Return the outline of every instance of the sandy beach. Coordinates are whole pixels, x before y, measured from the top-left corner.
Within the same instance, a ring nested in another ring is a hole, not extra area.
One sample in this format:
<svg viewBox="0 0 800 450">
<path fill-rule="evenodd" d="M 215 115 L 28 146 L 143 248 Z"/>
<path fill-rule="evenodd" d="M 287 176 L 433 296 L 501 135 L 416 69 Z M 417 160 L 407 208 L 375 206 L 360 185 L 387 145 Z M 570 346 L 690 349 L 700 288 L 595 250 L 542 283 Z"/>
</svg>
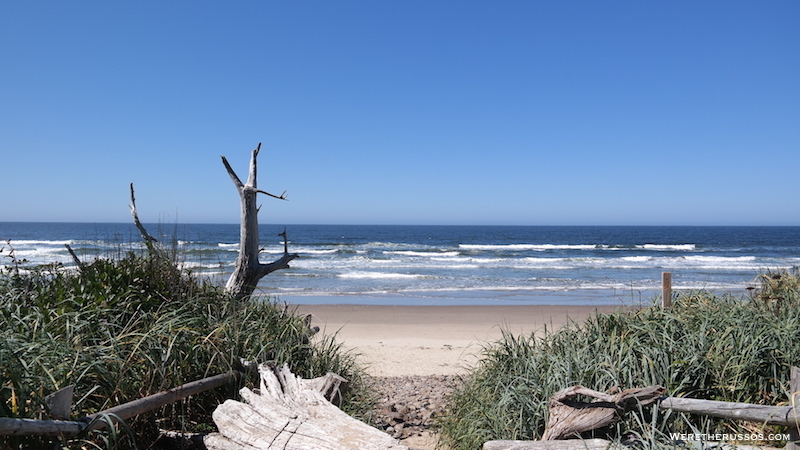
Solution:
<svg viewBox="0 0 800 450">
<path fill-rule="evenodd" d="M 357 353 L 371 375 L 375 376 L 450 375 L 463 373 L 466 368 L 475 364 L 485 344 L 499 339 L 504 330 L 515 334 L 538 332 L 559 328 L 571 320 L 580 322 L 596 310 L 603 312 L 614 311 L 618 306 L 531 305 L 527 306 L 390 306 L 368 305 L 301 305 L 297 308 L 300 313 L 312 315 L 312 324 L 320 327 L 322 333 L 329 334 L 336 333 L 338 342 L 343 342 L 345 347 Z"/>
<path fill-rule="evenodd" d="M 413 449 L 431 450 L 437 448 L 438 439 L 434 426 L 436 416 L 444 411 L 444 398 L 457 381 L 458 375 L 466 373 L 478 360 L 484 346 L 501 338 L 503 331 L 519 334 L 537 333 L 562 327 L 570 321 L 580 322 L 595 311 L 612 312 L 619 306 L 530 305 L 413 306 L 351 305 L 298 305 L 298 313 L 312 314 L 312 325 L 320 327 L 322 334 L 336 334 L 337 341 L 356 354 L 371 376 L 373 385 L 380 397 L 376 412 L 377 426 Z"/>
</svg>

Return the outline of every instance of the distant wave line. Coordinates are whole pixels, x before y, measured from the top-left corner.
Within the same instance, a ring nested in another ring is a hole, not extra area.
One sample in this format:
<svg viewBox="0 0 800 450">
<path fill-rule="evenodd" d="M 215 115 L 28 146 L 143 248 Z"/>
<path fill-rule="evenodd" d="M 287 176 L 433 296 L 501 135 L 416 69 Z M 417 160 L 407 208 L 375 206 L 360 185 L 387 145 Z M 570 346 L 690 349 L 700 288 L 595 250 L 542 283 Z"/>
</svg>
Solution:
<svg viewBox="0 0 800 450">
<path fill-rule="evenodd" d="M 427 252 L 417 251 L 395 250 L 393 251 L 383 251 L 384 254 L 393 254 L 405 256 L 433 257 L 437 257 L 460 256 L 460 252 L 456 251 L 431 251 Z"/>
<path fill-rule="evenodd" d="M 386 273 L 381 272 L 354 271 L 356 272 L 349 272 L 338 275 L 341 278 L 368 279 L 391 279 L 393 278 L 398 279 L 421 278 L 428 278 L 428 276 L 419 274 Z"/>
<path fill-rule="evenodd" d="M 638 244 L 629 246 L 623 245 L 599 244 L 459 244 L 459 248 L 467 250 L 503 250 L 526 251 L 571 250 L 631 250 L 640 249 L 658 251 L 693 251 L 697 250 L 697 244 Z"/>
</svg>

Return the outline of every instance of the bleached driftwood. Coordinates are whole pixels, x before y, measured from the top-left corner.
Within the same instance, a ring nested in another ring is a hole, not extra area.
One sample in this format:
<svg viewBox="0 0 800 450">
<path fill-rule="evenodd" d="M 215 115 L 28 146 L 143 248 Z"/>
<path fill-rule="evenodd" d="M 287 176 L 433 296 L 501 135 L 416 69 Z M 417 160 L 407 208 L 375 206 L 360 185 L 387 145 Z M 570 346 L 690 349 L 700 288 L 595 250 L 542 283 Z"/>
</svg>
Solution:
<svg viewBox="0 0 800 450">
<path fill-rule="evenodd" d="M 581 433 L 609 425 L 618 419 L 626 412 L 638 406 L 647 406 L 653 404 L 665 394 L 666 390 L 660 386 L 654 386 L 638 389 L 630 389 L 614 394 L 603 393 L 580 386 L 573 386 L 556 393 L 549 402 L 549 412 L 550 416 L 542 440 L 555 440 L 579 437 Z M 572 400 L 577 395 L 582 395 L 598 399 L 593 402 L 584 402 Z"/>
<path fill-rule="evenodd" d="M 209 450 L 248 449 L 316 449 L 335 450 L 408 449 L 387 434 L 351 417 L 327 400 L 321 390 L 336 392 L 337 375 L 329 374 L 325 377 L 309 380 L 305 380 L 296 376 L 285 366 L 281 369 L 259 364 L 261 382 L 259 393 L 244 387 L 240 392 L 245 403 L 232 400 L 227 400 L 215 410 L 212 416 L 220 432 L 207 435 L 204 442 Z"/>
<path fill-rule="evenodd" d="M 235 297 L 241 299 L 248 298 L 253 292 L 259 280 L 271 272 L 289 267 L 289 262 L 298 257 L 298 255 L 289 253 L 285 229 L 281 235 L 284 239 L 284 255 L 279 259 L 271 263 L 265 264 L 259 262 L 258 257 L 260 252 L 258 218 L 258 212 L 259 208 L 256 201 L 257 194 L 261 193 L 278 199 L 285 200 L 285 193 L 279 196 L 274 195 L 257 188 L 257 157 L 261 147 L 260 142 L 258 147 L 252 151 L 247 182 L 243 184 L 224 156 L 222 156 L 222 161 L 240 196 L 241 207 L 240 228 L 240 250 L 235 265 L 234 271 L 226 284 L 226 290 Z"/>
</svg>

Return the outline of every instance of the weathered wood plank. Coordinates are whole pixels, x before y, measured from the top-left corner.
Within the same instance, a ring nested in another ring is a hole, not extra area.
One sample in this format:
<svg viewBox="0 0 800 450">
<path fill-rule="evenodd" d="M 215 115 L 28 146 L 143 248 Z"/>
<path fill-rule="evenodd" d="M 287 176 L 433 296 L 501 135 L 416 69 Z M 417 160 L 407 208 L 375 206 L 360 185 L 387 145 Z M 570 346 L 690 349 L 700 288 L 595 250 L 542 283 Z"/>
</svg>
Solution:
<svg viewBox="0 0 800 450">
<path fill-rule="evenodd" d="M 155 394 L 114 407 L 86 417 L 93 420 L 105 414 L 113 414 L 124 420 L 152 410 L 165 405 L 205 391 L 223 386 L 232 382 L 242 376 L 242 372 L 230 371 L 225 373 L 192 382 Z M 94 429 L 102 428 L 105 424 L 101 421 L 96 421 L 91 428 Z"/>
<path fill-rule="evenodd" d="M 685 398 L 667 397 L 658 405 L 662 409 L 669 409 L 680 412 L 706 415 L 716 417 L 757 422 L 772 425 L 786 426 L 793 425 L 797 426 L 800 422 L 792 407 L 788 406 L 781 407 L 740 403 L 717 401 Z"/>
<path fill-rule="evenodd" d="M 72 436 L 76 435 L 88 427 L 90 429 L 100 429 L 106 426 L 106 422 L 94 420 L 104 414 L 114 414 L 124 420 L 198 393 L 219 387 L 234 381 L 243 374 L 239 372 L 231 371 L 226 373 L 181 385 L 175 388 L 117 406 L 86 417 L 84 421 L 79 422 L 52 420 L 44 420 L 0 418 L 0 435 L 55 435 Z"/>
<path fill-rule="evenodd" d="M 13 436 L 30 435 L 53 436 L 73 436 L 79 434 L 84 428 L 86 424 L 81 422 L 66 421 L 58 420 L 41 420 L 14 418 L 0 418 L 0 436 Z"/>
</svg>

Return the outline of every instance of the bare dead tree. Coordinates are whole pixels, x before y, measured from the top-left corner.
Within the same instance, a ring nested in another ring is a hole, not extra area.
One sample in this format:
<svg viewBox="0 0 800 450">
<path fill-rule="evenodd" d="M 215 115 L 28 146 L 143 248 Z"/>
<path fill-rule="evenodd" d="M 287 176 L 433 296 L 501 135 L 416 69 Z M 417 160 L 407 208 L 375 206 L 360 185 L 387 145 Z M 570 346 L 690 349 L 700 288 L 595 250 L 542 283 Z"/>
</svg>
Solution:
<svg viewBox="0 0 800 450">
<path fill-rule="evenodd" d="M 243 184 L 224 156 L 220 157 L 240 196 L 241 204 L 240 231 L 240 250 L 236 261 L 234 270 L 226 284 L 226 290 L 235 297 L 241 299 L 247 298 L 253 293 L 259 280 L 272 272 L 290 267 L 288 263 L 299 256 L 296 254 L 289 254 L 288 249 L 288 241 L 285 230 L 281 235 L 284 239 L 284 255 L 276 261 L 265 264 L 259 262 L 258 258 L 260 251 L 259 239 L 257 194 L 261 193 L 280 200 L 286 200 L 285 192 L 279 196 L 274 195 L 257 188 L 257 157 L 261 147 L 261 142 L 257 148 L 252 151 L 247 182 Z"/>
</svg>

